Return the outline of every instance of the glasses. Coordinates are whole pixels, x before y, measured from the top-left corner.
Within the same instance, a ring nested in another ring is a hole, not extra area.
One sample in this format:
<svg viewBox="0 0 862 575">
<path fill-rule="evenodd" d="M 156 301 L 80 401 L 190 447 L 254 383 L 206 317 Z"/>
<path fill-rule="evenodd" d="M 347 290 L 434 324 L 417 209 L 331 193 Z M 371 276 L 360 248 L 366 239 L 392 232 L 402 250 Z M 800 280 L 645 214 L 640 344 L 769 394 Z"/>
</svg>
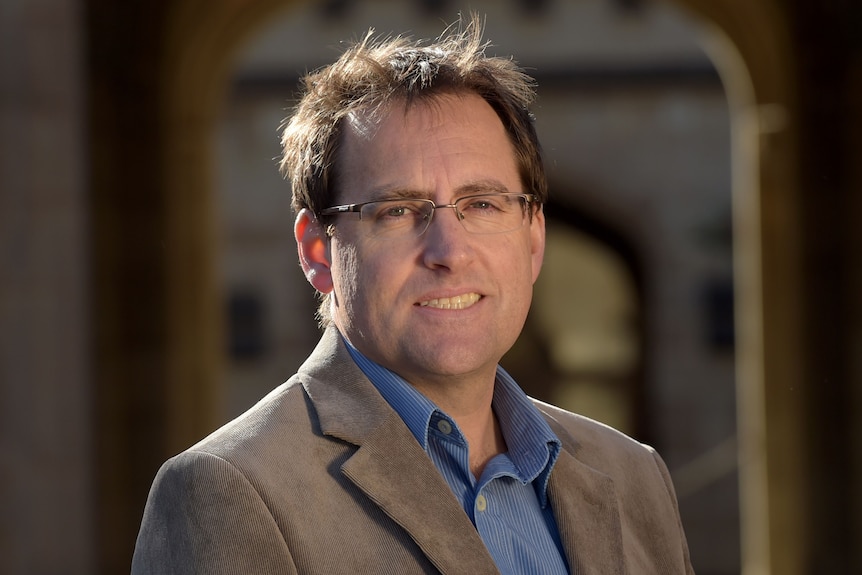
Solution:
<svg viewBox="0 0 862 575">
<path fill-rule="evenodd" d="M 487 194 L 464 196 L 449 204 L 437 205 L 433 200 L 407 198 L 389 199 L 330 207 L 320 211 L 321 216 L 342 214 L 352 212 L 359 213 L 359 218 L 373 236 L 408 237 L 419 237 L 428 229 L 436 209 L 452 208 L 464 229 L 470 234 L 493 234 L 509 232 L 520 228 L 527 219 L 529 205 L 536 200 L 533 194 L 503 193 Z"/>
</svg>

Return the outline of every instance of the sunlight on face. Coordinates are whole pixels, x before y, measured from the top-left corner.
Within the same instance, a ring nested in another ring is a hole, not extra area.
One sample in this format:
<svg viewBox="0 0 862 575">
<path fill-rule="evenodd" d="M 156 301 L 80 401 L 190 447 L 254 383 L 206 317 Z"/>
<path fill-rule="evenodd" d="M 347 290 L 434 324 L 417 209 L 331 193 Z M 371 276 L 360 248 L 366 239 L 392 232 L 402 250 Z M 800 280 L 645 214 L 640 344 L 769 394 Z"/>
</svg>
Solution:
<svg viewBox="0 0 862 575">
<path fill-rule="evenodd" d="M 454 378 L 493 378 L 496 364 L 518 337 L 530 305 L 533 284 L 541 266 L 544 243 L 544 219 L 541 211 L 520 228 L 502 233 L 480 235 L 467 233 L 452 209 L 440 209 L 423 235 L 395 241 L 370 234 L 355 212 L 336 216 L 330 247 L 334 321 L 348 340 L 368 357 L 400 374 L 415 385 L 439 385 Z M 372 125 L 355 117 L 347 126 L 340 155 L 338 202 L 344 204 L 365 202 L 390 197 L 419 197 L 446 204 L 479 191 L 523 193 L 512 145 L 497 115 L 487 103 L 475 94 L 442 95 L 427 103 L 417 103 L 405 110 L 403 103 L 394 105 L 380 122 Z"/>
</svg>

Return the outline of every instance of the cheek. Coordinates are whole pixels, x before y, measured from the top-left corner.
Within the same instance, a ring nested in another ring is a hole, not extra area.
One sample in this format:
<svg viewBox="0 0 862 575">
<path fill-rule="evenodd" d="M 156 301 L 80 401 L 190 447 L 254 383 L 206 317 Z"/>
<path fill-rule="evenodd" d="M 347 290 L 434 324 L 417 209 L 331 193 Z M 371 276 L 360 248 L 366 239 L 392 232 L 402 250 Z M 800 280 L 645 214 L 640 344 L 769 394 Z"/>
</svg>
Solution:
<svg viewBox="0 0 862 575">
<path fill-rule="evenodd" d="M 509 282 L 518 306 L 518 312 L 526 314 L 530 306 L 533 293 L 533 286 L 536 280 L 541 264 L 541 259 L 537 264 L 534 253 L 522 244 L 517 246 L 513 246 L 512 250 L 519 250 L 518 256 L 510 258 L 508 271 L 503 280 Z"/>
<path fill-rule="evenodd" d="M 394 287 L 403 284 L 404 278 L 398 275 L 391 247 L 384 249 L 371 249 L 367 246 L 358 247 L 354 244 L 341 243 L 333 253 L 333 278 L 334 288 L 341 312 L 346 315 L 345 319 L 357 320 L 369 314 L 373 315 L 380 312 L 382 305 L 395 297 Z"/>
<path fill-rule="evenodd" d="M 361 292 L 359 288 L 360 281 L 359 274 L 359 258 L 355 245 L 339 243 L 332 248 L 332 268 L 333 286 L 336 297 L 336 303 L 340 308 L 354 301 Z"/>
<path fill-rule="evenodd" d="M 511 281 L 524 281 L 524 277 L 531 284 L 535 281 L 538 270 L 537 271 L 535 255 L 531 249 L 529 241 L 520 241 L 511 245 L 505 249 L 501 249 L 500 253 L 509 254 L 506 259 L 509 266 L 509 273 L 513 274 L 510 278 Z M 540 266 L 541 260 L 538 261 Z"/>
</svg>

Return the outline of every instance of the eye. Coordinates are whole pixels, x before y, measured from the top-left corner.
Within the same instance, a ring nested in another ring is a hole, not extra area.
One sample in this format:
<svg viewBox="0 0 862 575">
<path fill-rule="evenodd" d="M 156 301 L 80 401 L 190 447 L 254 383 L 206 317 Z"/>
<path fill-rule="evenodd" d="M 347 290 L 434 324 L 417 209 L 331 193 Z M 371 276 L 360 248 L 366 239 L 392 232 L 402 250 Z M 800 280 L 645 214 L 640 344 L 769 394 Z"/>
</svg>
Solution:
<svg viewBox="0 0 862 575">
<path fill-rule="evenodd" d="M 480 199 L 470 203 L 470 208 L 485 209 L 490 209 L 497 207 L 493 203 L 485 199 Z"/>
<path fill-rule="evenodd" d="M 504 196 L 477 196 L 464 198 L 463 199 L 464 206 L 462 211 L 469 211 L 479 213 L 491 213 L 501 211 L 505 211 L 510 208 L 507 205 L 508 199 Z"/>
<path fill-rule="evenodd" d="M 381 217 L 399 217 L 405 215 L 408 211 L 408 207 L 401 205 L 396 206 L 387 206 L 385 210 L 382 210 Z"/>
<path fill-rule="evenodd" d="M 399 200 L 390 200 L 372 203 L 368 206 L 372 209 L 373 220 L 381 222 L 392 222 L 397 220 L 410 219 L 422 216 L 422 205 L 414 202 Z"/>
</svg>

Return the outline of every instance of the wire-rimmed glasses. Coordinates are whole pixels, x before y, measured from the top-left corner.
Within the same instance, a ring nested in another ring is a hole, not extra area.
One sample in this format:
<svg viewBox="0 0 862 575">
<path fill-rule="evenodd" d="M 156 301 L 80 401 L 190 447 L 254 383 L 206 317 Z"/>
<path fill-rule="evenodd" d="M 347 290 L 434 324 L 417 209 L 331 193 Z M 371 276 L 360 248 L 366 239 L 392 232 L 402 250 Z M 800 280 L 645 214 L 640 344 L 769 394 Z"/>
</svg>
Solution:
<svg viewBox="0 0 862 575">
<path fill-rule="evenodd" d="M 329 207 L 321 210 L 318 214 L 322 216 L 350 213 L 358 213 L 360 219 L 370 235 L 377 236 L 404 237 L 419 237 L 428 229 L 436 209 L 452 208 L 464 229 L 470 234 L 493 234 L 513 231 L 520 228 L 528 218 L 530 204 L 536 200 L 533 194 L 509 193 L 488 193 L 460 197 L 452 203 L 439 205 L 430 199 L 410 198 L 395 198 Z"/>
</svg>

